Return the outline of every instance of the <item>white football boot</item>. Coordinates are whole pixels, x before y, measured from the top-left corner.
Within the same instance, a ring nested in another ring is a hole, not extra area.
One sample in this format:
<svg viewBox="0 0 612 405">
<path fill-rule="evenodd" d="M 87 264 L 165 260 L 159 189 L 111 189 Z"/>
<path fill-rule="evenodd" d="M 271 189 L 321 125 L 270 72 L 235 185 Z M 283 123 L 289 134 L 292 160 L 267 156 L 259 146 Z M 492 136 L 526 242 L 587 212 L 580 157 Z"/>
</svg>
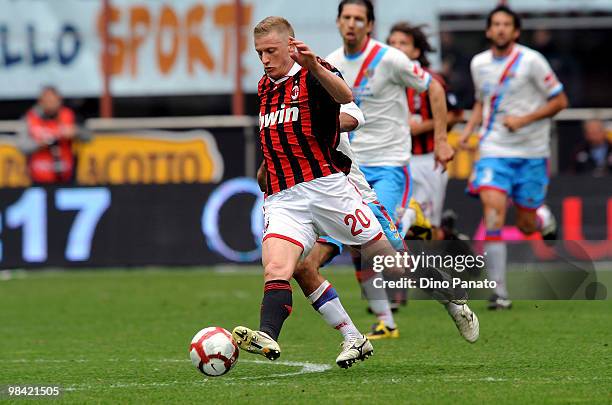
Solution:
<svg viewBox="0 0 612 405">
<path fill-rule="evenodd" d="M 449 302 L 446 307 L 449 314 L 454 321 L 462 337 L 468 342 L 473 343 L 477 341 L 479 337 L 479 321 L 476 315 L 469 307 L 466 303 L 459 303 Z"/>
<path fill-rule="evenodd" d="M 350 367 L 358 360 L 364 361 L 373 354 L 374 351 L 371 343 L 366 336 L 363 336 L 349 341 L 345 341 L 341 343 L 342 350 L 336 360 L 338 366 L 345 369 Z"/>
<path fill-rule="evenodd" d="M 280 357 L 281 351 L 280 347 L 276 341 L 271 338 L 268 334 L 260 331 L 255 331 L 243 326 L 238 326 L 232 330 L 232 336 L 234 340 L 240 348 L 251 353 L 262 355 L 270 360 L 275 360 Z"/>
<path fill-rule="evenodd" d="M 535 212 L 542 221 L 542 225 L 541 234 L 546 244 L 550 246 L 554 246 L 555 241 L 558 237 L 558 229 L 556 220 L 554 215 L 550 209 L 547 205 L 541 205 Z"/>
<path fill-rule="evenodd" d="M 512 308 L 512 301 L 507 298 L 500 296 L 496 294 L 494 294 L 489 298 L 488 309 L 491 310 L 507 310 Z"/>
</svg>

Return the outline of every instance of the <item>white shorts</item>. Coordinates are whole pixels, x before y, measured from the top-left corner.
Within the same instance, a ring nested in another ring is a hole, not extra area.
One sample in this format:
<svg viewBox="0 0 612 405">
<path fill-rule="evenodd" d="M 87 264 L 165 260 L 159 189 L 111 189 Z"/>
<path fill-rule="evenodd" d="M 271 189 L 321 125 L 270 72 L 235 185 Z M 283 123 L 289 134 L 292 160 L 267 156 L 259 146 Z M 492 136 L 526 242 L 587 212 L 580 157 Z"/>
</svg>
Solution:
<svg viewBox="0 0 612 405">
<path fill-rule="evenodd" d="M 429 220 L 433 226 L 439 226 L 444 205 L 445 195 L 448 178 L 447 172 L 443 172 L 441 166 L 435 169 L 435 162 L 434 153 L 422 155 L 412 155 L 410 161 L 410 169 L 413 185 L 413 192 L 412 196 L 420 205 L 425 215 Z"/>
<path fill-rule="evenodd" d="M 356 163 L 356 159 L 350 146 L 348 133 L 342 132 L 340 135 L 340 140 L 337 149 L 351 159 L 352 163 L 348 177 L 350 182 L 351 182 L 355 185 L 366 203 L 372 203 L 378 200 L 377 195 L 367 181 L 364 174 Z"/>
<path fill-rule="evenodd" d="M 355 187 L 350 183 L 345 175 L 341 173 L 336 173 L 328 176 L 301 183 L 266 198 L 264 202 L 264 229 L 263 240 L 274 237 L 287 240 L 303 248 L 303 253 L 307 255 L 319 236 L 330 236 L 343 244 L 358 246 L 383 237 L 383 231 L 378 221 Z"/>
</svg>

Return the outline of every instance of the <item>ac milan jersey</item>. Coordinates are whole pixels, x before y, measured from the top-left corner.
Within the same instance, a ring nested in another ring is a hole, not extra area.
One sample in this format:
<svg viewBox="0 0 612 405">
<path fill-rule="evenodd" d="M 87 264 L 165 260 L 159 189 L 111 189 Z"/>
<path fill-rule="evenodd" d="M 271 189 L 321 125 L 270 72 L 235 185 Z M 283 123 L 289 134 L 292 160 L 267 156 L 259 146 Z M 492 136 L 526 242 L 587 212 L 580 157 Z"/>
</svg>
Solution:
<svg viewBox="0 0 612 405">
<path fill-rule="evenodd" d="M 412 88 L 407 88 L 406 93 L 411 119 L 420 121 L 421 122 L 433 119 L 432 109 L 427 92 L 419 92 Z M 433 153 L 434 149 L 434 131 L 432 130 L 412 137 L 412 155 L 420 155 Z M 442 76 L 426 68 L 422 69 L 426 71 L 446 89 L 446 99 L 447 111 L 455 111 L 459 110 L 456 97 L 453 93 L 449 91 Z M 414 63 L 418 63 L 416 60 Z"/>
<path fill-rule="evenodd" d="M 558 80 L 545 58 L 538 52 L 522 45 L 515 44 L 510 54 L 503 58 L 495 58 L 491 50 L 477 54 L 471 61 L 471 72 L 475 87 L 476 99 L 483 103 L 483 120 L 480 133 L 480 157 L 544 158 L 550 155 L 549 143 L 551 124 L 551 118 L 538 120 L 512 133 L 503 123 L 504 116 L 523 116 L 533 112 L 545 104 L 548 99 L 558 94 L 563 90 L 563 86 Z"/>
<path fill-rule="evenodd" d="M 349 171 L 351 162 L 346 156 L 336 150 L 339 140 L 339 106 L 310 72 L 296 63 L 285 78 L 278 80 L 273 80 L 266 75 L 262 77 L 258 86 L 260 133 L 260 141 L 267 168 L 267 196 L 292 187 L 297 184 L 336 173 Z M 338 71 L 326 62 L 319 59 L 321 65 L 339 75 Z"/>
</svg>

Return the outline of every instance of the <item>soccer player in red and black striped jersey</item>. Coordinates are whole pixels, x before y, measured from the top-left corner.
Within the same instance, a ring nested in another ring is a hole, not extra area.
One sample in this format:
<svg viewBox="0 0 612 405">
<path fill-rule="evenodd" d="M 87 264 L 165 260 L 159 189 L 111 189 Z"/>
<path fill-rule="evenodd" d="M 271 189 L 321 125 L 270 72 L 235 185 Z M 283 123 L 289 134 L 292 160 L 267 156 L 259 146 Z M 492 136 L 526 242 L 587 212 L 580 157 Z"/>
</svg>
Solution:
<svg viewBox="0 0 612 405">
<path fill-rule="evenodd" d="M 261 144 L 265 160 L 268 166 L 266 194 L 270 195 L 292 187 L 297 184 L 349 170 L 351 161 L 336 150 L 339 140 L 339 112 L 340 106 L 309 70 L 295 63 L 285 75 L 277 80 L 265 73 L 258 85 L 260 133 Z M 338 72 L 323 60 L 317 58 L 316 63 L 323 69 L 327 70 L 326 74 Z"/>
<path fill-rule="evenodd" d="M 424 214 L 434 228 L 434 239 L 444 239 L 443 234 L 440 230 L 440 226 L 448 176 L 446 172 L 435 165 L 434 150 L 434 124 L 432 110 L 427 92 L 420 93 L 411 88 L 407 88 L 406 92 L 410 114 L 410 130 L 412 138 L 412 157 L 410 161 L 410 166 L 413 183 L 413 197 L 422 209 Z M 442 76 L 431 70 L 427 53 L 436 51 L 429 43 L 422 26 L 412 26 L 405 22 L 399 22 L 392 26 L 386 43 L 400 50 L 413 61 L 418 64 L 436 80 L 444 86 L 446 91 L 447 117 L 447 130 L 451 129 L 453 125 L 462 120 L 463 112 L 457 105 L 456 97 L 448 89 Z M 402 229 L 407 230 L 410 226 L 412 212 L 407 210 L 402 219 L 404 223 Z"/>
<path fill-rule="evenodd" d="M 274 360 L 280 356 L 280 347 L 277 342 L 282 326 L 292 309 L 292 293 L 289 281 L 302 254 L 308 252 L 320 235 L 328 235 L 346 245 L 361 246 L 366 253 L 375 245 L 370 243 L 383 237 L 383 231 L 371 209 L 365 204 L 356 188 L 350 184 L 345 174 L 350 170 L 350 159 L 336 150 L 339 140 L 339 123 L 340 105 L 352 102 L 352 92 L 337 70 L 314 54 L 306 44 L 294 38 L 294 32 L 288 21 L 281 17 L 267 17 L 254 28 L 255 48 L 266 71 L 258 85 L 261 148 L 265 159 L 267 187 L 264 205 L 264 232 L 262 246 L 262 260 L 264 268 L 264 296 L 262 301 L 259 331 L 242 326 L 236 327 L 232 333 L 240 348 Z M 357 360 L 363 360 L 373 352 L 372 344 L 355 327 L 347 316 L 346 333 L 342 351 L 336 361 L 341 367 L 348 367 Z M 337 299 L 337 295 L 328 288 L 320 295 L 323 301 Z"/>
</svg>

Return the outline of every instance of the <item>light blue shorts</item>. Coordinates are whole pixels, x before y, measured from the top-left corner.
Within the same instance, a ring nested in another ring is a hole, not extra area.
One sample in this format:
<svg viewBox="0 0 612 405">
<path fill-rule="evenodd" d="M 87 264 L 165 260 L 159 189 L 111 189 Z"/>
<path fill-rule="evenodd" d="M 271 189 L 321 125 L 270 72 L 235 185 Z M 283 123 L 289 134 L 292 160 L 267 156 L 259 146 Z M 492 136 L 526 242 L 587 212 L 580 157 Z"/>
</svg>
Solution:
<svg viewBox="0 0 612 405">
<path fill-rule="evenodd" d="M 544 203 L 549 181 L 547 158 L 541 158 L 528 159 L 522 158 L 502 158 L 486 157 L 480 159 L 475 165 L 471 179 L 468 185 L 467 193 L 477 196 L 482 189 L 495 189 L 505 193 L 519 207 L 527 209 L 536 209 Z"/>
<path fill-rule="evenodd" d="M 385 208 L 397 226 L 399 219 L 397 213 L 397 208 L 407 208 L 412 193 L 412 185 L 409 166 L 392 167 L 380 166 L 359 166 L 364 174 L 366 179 L 375 191 L 379 201 Z"/>
</svg>

